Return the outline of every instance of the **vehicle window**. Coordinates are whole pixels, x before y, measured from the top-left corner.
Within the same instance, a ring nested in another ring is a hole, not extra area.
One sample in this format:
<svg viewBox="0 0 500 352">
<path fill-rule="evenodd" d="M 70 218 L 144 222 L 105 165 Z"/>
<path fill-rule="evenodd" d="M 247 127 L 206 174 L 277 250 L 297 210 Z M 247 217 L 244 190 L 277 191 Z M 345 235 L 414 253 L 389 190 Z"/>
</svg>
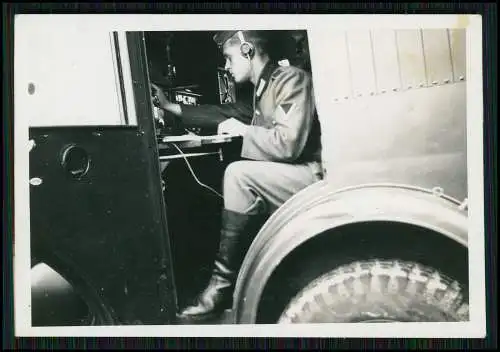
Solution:
<svg viewBox="0 0 500 352">
<path fill-rule="evenodd" d="M 16 34 L 15 53 L 17 57 L 15 71 L 15 91 L 17 110 L 16 114 L 22 114 L 22 119 L 26 119 L 31 127 L 42 126 L 137 125 L 136 121 L 128 55 L 124 33 L 100 31 L 80 26 L 64 26 L 64 31 L 58 30 L 58 26 L 33 26 L 23 26 L 21 31 Z"/>
</svg>

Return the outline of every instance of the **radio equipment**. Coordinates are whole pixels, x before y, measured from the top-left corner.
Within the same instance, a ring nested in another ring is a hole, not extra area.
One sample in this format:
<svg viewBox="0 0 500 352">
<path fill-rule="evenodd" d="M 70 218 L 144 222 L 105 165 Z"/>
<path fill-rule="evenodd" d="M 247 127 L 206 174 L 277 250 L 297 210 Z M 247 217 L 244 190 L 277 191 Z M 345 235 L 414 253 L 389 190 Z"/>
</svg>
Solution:
<svg viewBox="0 0 500 352">
<path fill-rule="evenodd" d="M 233 103 L 236 102 L 236 90 L 234 81 L 231 78 L 229 72 L 221 68 L 217 68 L 217 74 L 219 91 L 220 103 L 223 104 Z"/>
</svg>

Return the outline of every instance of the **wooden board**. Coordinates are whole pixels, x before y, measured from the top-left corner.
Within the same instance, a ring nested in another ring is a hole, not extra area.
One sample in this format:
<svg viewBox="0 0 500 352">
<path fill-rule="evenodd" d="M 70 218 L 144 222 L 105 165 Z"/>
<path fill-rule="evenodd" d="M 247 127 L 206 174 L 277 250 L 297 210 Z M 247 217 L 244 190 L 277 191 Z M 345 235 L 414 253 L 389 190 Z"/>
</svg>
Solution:
<svg viewBox="0 0 500 352">
<path fill-rule="evenodd" d="M 343 31 L 331 33 L 328 42 L 330 43 L 332 52 L 334 53 L 331 57 L 331 65 L 329 65 L 330 70 L 330 78 L 332 81 L 332 98 L 335 100 L 342 100 L 352 97 L 352 89 L 350 73 L 349 60 L 347 46 L 347 34 Z"/>
<path fill-rule="evenodd" d="M 423 52 L 422 39 L 420 30 L 398 30 L 396 32 L 397 38 L 398 52 L 400 64 L 402 84 L 402 89 L 408 89 L 427 86 L 428 83 L 426 77 L 425 66 Z"/>
<path fill-rule="evenodd" d="M 449 36 L 450 48 L 452 61 L 453 71 L 453 78 L 455 82 L 465 80 L 466 78 L 466 29 L 450 29 L 448 32 Z"/>
<path fill-rule="evenodd" d="M 401 79 L 396 36 L 395 30 L 381 29 L 372 30 L 373 55 L 374 55 L 375 68 L 377 83 L 377 93 L 382 94 L 388 92 L 394 89 L 401 89 Z"/>
<path fill-rule="evenodd" d="M 376 83 L 372 45 L 370 31 L 368 30 L 354 30 L 347 33 L 347 43 L 350 66 L 352 85 L 352 93 L 354 98 L 370 95 L 374 95 L 376 91 Z"/>
<path fill-rule="evenodd" d="M 448 33 L 446 29 L 427 29 L 422 31 L 425 64 L 426 68 L 427 80 L 429 84 L 436 85 L 446 84 L 453 81 L 453 73 L 451 60 L 450 47 L 448 37 Z"/>
</svg>

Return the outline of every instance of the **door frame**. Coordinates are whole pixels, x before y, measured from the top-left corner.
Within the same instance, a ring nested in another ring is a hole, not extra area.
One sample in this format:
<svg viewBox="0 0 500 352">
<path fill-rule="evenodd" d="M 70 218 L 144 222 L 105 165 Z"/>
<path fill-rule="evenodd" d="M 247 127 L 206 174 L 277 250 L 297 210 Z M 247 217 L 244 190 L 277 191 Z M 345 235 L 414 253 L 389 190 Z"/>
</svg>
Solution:
<svg viewBox="0 0 500 352">
<path fill-rule="evenodd" d="M 178 306 L 177 293 L 173 268 L 171 244 L 166 209 L 167 205 L 163 195 L 161 180 L 161 171 L 159 153 L 153 114 L 153 107 L 151 99 L 149 74 L 144 32 L 142 31 L 127 31 L 126 36 L 129 56 L 130 68 L 133 85 L 133 91 L 138 131 L 143 137 L 151 152 L 147 156 L 151 159 L 158 182 L 155 183 L 155 187 L 160 199 L 161 227 L 162 231 L 159 235 L 162 243 L 160 269 L 162 273 L 159 290 L 159 299 L 164 307 L 171 307 L 174 309 L 167 309 L 168 315 L 169 323 L 173 322 Z"/>
</svg>

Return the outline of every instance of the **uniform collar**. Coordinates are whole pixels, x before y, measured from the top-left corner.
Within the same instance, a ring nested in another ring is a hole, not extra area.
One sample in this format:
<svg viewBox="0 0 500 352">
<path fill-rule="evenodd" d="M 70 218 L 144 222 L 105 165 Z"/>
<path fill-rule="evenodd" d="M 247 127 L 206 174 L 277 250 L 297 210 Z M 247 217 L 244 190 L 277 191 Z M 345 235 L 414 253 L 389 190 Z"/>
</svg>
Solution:
<svg viewBox="0 0 500 352">
<path fill-rule="evenodd" d="M 261 97 L 268 85 L 272 75 L 275 70 L 278 66 L 276 63 L 271 60 L 269 60 L 264 67 L 260 75 L 256 85 L 255 87 L 254 94 L 256 101 L 260 100 Z"/>
</svg>

